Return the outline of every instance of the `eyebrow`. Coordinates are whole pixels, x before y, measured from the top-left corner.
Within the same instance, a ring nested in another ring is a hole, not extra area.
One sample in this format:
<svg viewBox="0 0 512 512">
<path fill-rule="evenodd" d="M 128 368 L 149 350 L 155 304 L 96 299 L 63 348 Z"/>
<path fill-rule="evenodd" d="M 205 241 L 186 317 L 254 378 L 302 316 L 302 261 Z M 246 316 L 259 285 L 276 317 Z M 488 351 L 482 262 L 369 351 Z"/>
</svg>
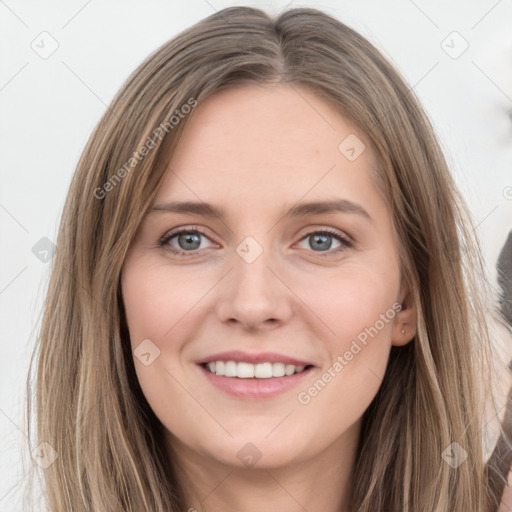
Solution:
<svg viewBox="0 0 512 512">
<path fill-rule="evenodd" d="M 363 207 L 351 201 L 344 199 L 336 199 L 332 200 L 307 202 L 297 204 L 291 208 L 285 216 L 293 218 L 322 214 L 343 213 L 357 214 L 373 222 L 372 218 Z M 175 201 L 153 206 L 151 210 L 185 214 L 190 215 L 197 215 L 205 217 L 217 217 L 223 220 L 226 216 L 224 209 L 205 202 L 197 202 L 187 201 L 183 202 Z"/>
</svg>

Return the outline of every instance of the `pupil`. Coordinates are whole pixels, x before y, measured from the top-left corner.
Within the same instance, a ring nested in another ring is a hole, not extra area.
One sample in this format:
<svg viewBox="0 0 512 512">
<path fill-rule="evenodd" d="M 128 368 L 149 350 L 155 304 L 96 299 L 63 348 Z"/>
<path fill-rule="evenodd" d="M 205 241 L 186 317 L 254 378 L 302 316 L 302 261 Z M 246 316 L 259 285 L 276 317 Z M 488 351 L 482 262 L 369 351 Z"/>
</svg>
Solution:
<svg viewBox="0 0 512 512">
<path fill-rule="evenodd" d="M 314 241 L 313 243 L 310 243 L 311 248 L 315 248 L 314 246 L 319 239 L 320 241 L 320 245 L 316 247 L 318 248 L 323 249 L 329 249 L 333 240 L 329 241 L 330 237 L 329 235 L 317 234 L 312 237 Z M 323 246 L 322 244 L 323 241 Z"/>
<path fill-rule="evenodd" d="M 195 234 L 186 234 L 179 237 L 180 241 L 180 245 L 182 248 L 191 249 L 196 249 L 199 247 L 200 243 L 199 235 Z M 197 247 L 191 247 L 186 245 L 190 243 L 192 243 L 192 244 L 196 243 Z M 181 241 L 184 240 L 185 242 L 185 247 L 182 246 Z"/>
</svg>

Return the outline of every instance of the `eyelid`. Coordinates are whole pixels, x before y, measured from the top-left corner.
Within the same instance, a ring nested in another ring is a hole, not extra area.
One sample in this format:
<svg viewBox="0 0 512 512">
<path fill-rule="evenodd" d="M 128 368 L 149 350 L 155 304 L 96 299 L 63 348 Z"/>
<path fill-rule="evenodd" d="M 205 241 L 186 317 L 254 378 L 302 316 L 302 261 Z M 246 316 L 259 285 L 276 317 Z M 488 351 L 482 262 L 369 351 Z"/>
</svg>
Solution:
<svg viewBox="0 0 512 512">
<path fill-rule="evenodd" d="M 319 228 L 315 229 L 311 229 L 303 235 L 297 243 L 299 243 L 306 239 L 310 236 L 317 234 L 326 234 L 336 239 L 341 244 L 339 248 L 334 249 L 330 249 L 326 251 L 318 251 L 308 250 L 308 252 L 312 253 L 321 257 L 329 258 L 338 256 L 342 252 L 353 247 L 354 245 L 354 240 L 348 235 L 340 232 L 331 228 Z"/>
<path fill-rule="evenodd" d="M 308 236 L 319 233 L 326 233 L 333 236 L 341 239 L 345 242 L 349 244 L 354 244 L 355 240 L 349 235 L 345 232 L 341 230 L 335 228 L 327 227 L 317 227 L 319 228 L 313 227 L 314 228 L 308 227 L 304 235 L 301 236 L 300 240 L 302 240 Z"/>
<path fill-rule="evenodd" d="M 331 257 L 354 246 L 354 242 L 353 238 L 346 234 L 335 230 L 332 228 L 324 228 L 310 228 L 294 245 L 301 242 L 311 236 L 317 234 L 326 234 L 336 239 L 340 242 L 341 246 L 333 250 L 321 251 L 310 251 L 322 257 Z M 166 233 L 158 242 L 158 246 L 166 248 L 176 255 L 185 257 L 197 255 L 202 249 L 197 249 L 193 251 L 186 251 L 174 248 L 168 244 L 171 239 L 181 234 L 187 233 L 198 234 L 212 241 L 210 237 L 202 229 L 197 226 L 184 226 L 174 229 Z"/>
<path fill-rule="evenodd" d="M 161 237 L 158 242 L 158 246 L 163 247 L 168 245 L 169 240 L 179 235 L 186 233 L 198 234 L 212 241 L 210 236 L 197 226 L 184 226 L 169 231 Z M 183 251 L 175 248 L 171 246 L 169 246 L 171 250 L 177 253 L 189 254 L 191 255 L 196 254 L 198 250 L 192 251 Z"/>
</svg>

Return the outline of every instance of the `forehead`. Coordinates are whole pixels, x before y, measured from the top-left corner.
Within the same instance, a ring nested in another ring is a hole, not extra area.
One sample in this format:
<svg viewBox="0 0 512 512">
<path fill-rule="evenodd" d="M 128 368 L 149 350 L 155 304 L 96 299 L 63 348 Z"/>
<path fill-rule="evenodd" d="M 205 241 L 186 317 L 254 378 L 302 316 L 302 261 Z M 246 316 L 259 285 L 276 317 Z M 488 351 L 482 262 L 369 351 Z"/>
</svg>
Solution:
<svg viewBox="0 0 512 512">
<path fill-rule="evenodd" d="M 375 193 L 372 177 L 376 164 L 374 155 L 364 134 L 349 120 L 343 117 L 336 108 L 319 96 L 297 85 L 266 84 L 245 86 L 220 92 L 212 96 L 197 107 L 188 122 L 170 163 L 169 169 L 155 201 L 156 204 L 172 199 L 213 202 L 237 202 L 253 209 L 263 205 L 267 208 L 273 204 L 292 203 L 301 199 L 333 198 L 345 196 L 356 201 Z"/>
</svg>

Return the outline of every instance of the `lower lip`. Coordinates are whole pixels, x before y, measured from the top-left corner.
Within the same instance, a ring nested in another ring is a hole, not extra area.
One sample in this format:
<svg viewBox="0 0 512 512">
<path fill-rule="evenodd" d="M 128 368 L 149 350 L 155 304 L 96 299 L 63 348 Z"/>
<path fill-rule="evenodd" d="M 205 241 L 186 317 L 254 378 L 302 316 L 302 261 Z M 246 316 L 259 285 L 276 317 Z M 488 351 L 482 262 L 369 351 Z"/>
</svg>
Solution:
<svg viewBox="0 0 512 512">
<path fill-rule="evenodd" d="M 298 385 L 305 377 L 311 373 L 313 366 L 299 373 L 293 375 L 280 377 L 274 377 L 266 379 L 226 377 L 217 375 L 210 372 L 203 367 L 199 365 L 200 369 L 212 385 L 232 396 L 244 399 L 262 399 L 274 397 Z"/>
</svg>

